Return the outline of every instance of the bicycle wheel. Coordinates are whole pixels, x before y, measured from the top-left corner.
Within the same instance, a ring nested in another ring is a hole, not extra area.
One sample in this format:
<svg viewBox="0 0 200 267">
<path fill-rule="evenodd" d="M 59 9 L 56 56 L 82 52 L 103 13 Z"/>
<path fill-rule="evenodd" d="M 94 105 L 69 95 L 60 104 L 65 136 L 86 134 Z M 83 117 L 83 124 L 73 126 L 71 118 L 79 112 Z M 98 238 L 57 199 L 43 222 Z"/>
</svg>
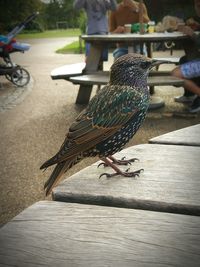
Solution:
<svg viewBox="0 0 200 267">
<path fill-rule="evenodd" d="M 28 84 L 30 80 L 30 76 L 29 72 L 25 69 L 20 67 L 21 68 L 15 69 L 17 70 L 13 72 L 10 77 L 11 77 L 11 82 L 17 86 L 20 87 L 22 87 Z"/>
<path fill-rule="evenodd" d="M 15 72 L 18 68 L 19 67 L 7 66 L 3 68 L 5 69 L 5 76 L 7 79 L 8 80 L 12 82 L 12 77 L 11 77 L 13 72 Z"/>
</svg>

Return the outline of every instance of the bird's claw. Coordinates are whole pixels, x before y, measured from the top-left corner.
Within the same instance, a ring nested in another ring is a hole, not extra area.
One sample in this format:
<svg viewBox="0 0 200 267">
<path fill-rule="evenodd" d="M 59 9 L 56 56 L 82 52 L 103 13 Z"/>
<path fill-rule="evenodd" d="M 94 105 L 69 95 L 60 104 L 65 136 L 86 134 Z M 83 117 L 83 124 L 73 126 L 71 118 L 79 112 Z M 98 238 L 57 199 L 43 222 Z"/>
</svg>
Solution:
<svg viewBox="0 0 200 267">
<path fill-rule="evenodd" d="M 104 176 L 105 174 L 106 178 L 110 178 L 118 175 L 121 175 L 125 177 L 134 177 L 138 176 L 139 178 L 140 173 L 144 171 L 144 169 L 140 169 L 136 171 L 130 172 L 129 173 L 130 168 L 128 168 L 125 172 L 119 173 L 115 172 L 117 173 L 108 174 L 110 173 L 103 173 L 99 176 L 99 180 L 102 176 Z"/>
<path fill-rule="evenodd" d="M 109 166 L 103 162 L 102 162 L 98 164 L 97 168 L 98 168 L 102 165 L 105 167 Z"/>
<path fill-rule="evenodd" d="M 135 176 L 139 177 L 140 173 L 144 171 L 144 169 L 140 169 L 136 171 L 132 172 L 127 172 L 130 170 L 128 169 L 127 169 L 124 174 L 125 177 L 137 177 Z"/>
<path fill-rule="evenodd" d="M 139 161 L 139 159 L 137 158 L 127 159 L 126 161 L 126 157 L 122 157 L 121 160 L 113 159 L 112 159 L 114 164 L 121 165 L 131 165 L 132 162 Z"/>
<path fill-rule="evenodd" d="M 111 178 L 113 176 L 117 175 L 117 173 L 110 174 L 108 173 L 103 173 L 99 176 L 99 180 L 102 176 L 104 176 L 105 174 L 106 178 Z"/>
</svg>

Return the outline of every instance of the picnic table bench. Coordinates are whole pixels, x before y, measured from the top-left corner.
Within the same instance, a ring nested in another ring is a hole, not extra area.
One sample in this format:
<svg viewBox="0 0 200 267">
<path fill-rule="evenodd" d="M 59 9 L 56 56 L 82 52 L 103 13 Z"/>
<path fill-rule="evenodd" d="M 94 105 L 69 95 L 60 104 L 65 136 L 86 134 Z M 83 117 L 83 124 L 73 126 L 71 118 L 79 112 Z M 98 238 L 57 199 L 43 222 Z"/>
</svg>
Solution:
<svg viewBox="0 0 200 267">
<path fill-rule="evenodd" d="M 188 39 L 188 36 L 182 33 L 178 32 L 171 33 L 167 33 L 139 34 L 116 34 L 94 35 L 84 35 L 80 37 L 85 41 L 91 43 L 91 47 L 90 52 L 87 58 L 87 62 L 84 73 L 82 73 L 82 67 L 77 65 L 78 70 L 75 70 L 73 75 L 70 68 L 68 74 L 67 69 L 67 65 L 60 70 L 61 74 L 55 72 L 54 70 L 51 74 L 52 79 L 64 78 L 64 79 L 72 81 L 72 82 L 80 85 L 78 93 L 76 100 L 76 104 L 88 104 L 91 94 L 93 85 L 96 84 L 100 85 L 105 84 L 106 80 L 104 75 L 103 78 L 101 73 L 96 73 L 97 76 L 93 77 L 87 75 L 93 75 L 98 69 L 101 57 L 101 54 L 103 50 L 107 45 L 116 43 L 121 42 L 129 47 L 129 52 L 131 52 L 132 44 L 134 43 L 141 44 L 146 43 L 147 47 L 147 53 L 149 57 L 153 57 L 152 54 L 152 43 L 156 42 L 167 41 L 182 42 Z M 162 76 L 151 78 L 150 87 L 150 91 L 153 95 L 155 85 L 177 85 L 177 82 L 180 86 L 183 85 L 183 81 L 179 80 L 179 81 L 170 75 L 169 77 L 164 77 Z M 162 99 L 159 101 L 153 106 L 162 107 L 164 103 Z M 176 58 L 170 57 L 171 62 L 177 64 L 179 60 Z M 70 78 L 74 76 L 79 76 L 73 79 Z M 66 71 L 63 76 L 63 69 Z M 169 58 L 164 60 L 169 61 Z"/>
<path fill-rule="evenodd" d="M 51 71 L 51 77 L 53 80 L 62 79 L 69 80 L 70 77 L 78 76 L 82 74 L 83 69 L 84 69 L 86 64 L 83 62 L 79 63 L 69 64 L 67 64 L 63 66 L 56 68 Z"/>
<path fill-rule="evenodd" d="M 76 63 L 62 66 L 51 71 L 51 77 L 53 80 L 60 79 L 64 79 L 72 82 L 72 83 L 80 85 L 79 91 L 76 100 L 76 104 L 88 104 L 91 94 L 93 85 L 104 85 L 108 83 L 109 79 L 109 71 L 84 71 L 86 64 L 84 63 Z M 151 89 L 152 94 L 155 86 L 164 86 L 168 85 L 175 86 L 183 86 L 183 80 L 176 77 L 173 77 L 169 71 L 152 71 L 148 80 L 148 84 Z"/>
<path fill-rule="evenodd" d="M 116 34 L 94 35 L 83 35 L 81 38 L 87 42 L 91 43 L 91 47 L 90 52 L 87 58 L 86 70 L 85 74 L 91 74 L 91 72 L 97 71 L 99 62 L 101 57 L 101 54 L 103 50 L 107 45 L 115 43 L 122 43 L 129 48 L 129 52 L 131 52 L 133 43 L 142 45 L 145 43 L 147 47 L 147 55 L 152 58 L 152 53 L 151 44 L 155 42 L 167 41 L 182 42 L 188 39 L 188 36 L 182 33 L 178 32 L 171 33 L 164 33 L 142 34 Z M 77 104 L 88 104 L 90 98 L 92 87 L 94 85 L 85 83 L 85 84 L 80 83 L 79 92 L 76 101 Z M 153 87 L 154 87 L 153 83 L 150 87 L 150 92 L 153 93 Z M 163 101 L 161 100 L 160 106 L 158 102 L 158 107 L 163 106 Z M 163 77 L 159 77 L 161 81 Z M 170 82 L 168 78 L 168 83 L 169 81 L 171 85 L 171 80 Z"/>
<path fill-rule="evenodd" d="M 109 81 L 109 72 L 107 71 L 100 71 L 90 74 L 82 75 L 78 76 L 78 75 L 74 77 L 70 77 L 69 80 L 75 84 L 97 85 L 104 85 L 108 83 Z M 150 75 L 148 79 L 148 86 L 154 86 L 158 85 L 162 86 L 169 85 L 178 86 L 182 86 L 183 84 L 183 80 L 173 76 L 168 72 L 164 71 L 156 71 L 158 72 L 154 72 L 150 73 Z"/>
</svg>

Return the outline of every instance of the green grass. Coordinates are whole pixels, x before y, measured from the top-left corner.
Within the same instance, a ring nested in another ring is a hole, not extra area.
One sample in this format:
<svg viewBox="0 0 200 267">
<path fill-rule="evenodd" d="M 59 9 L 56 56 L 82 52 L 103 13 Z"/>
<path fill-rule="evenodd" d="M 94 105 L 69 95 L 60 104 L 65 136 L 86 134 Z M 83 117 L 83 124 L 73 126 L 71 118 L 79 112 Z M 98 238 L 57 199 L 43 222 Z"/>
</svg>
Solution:
<svg viewBox="0 0 200 267">
<path fill-rule="evenodd" d="M 18 39 L 28 39 L 47 38 L 51 38 L 68 37 L 72 37 L 77 36 L 77 40 L 78 38 L 78 36 L 81 35 L 80 29 L 68 29 L 66 30 L 52 30 L 46 31 L 39 33 L 23 33 L 18 35 L 17 38 Z M 80 48 L 79 41 L 76 41 L 72 43 L 63 47 L 57 50 L 56 53 L 66 54 L 69 53 L 81 53 Z M 82 48 L 83 52 L 85 50 L 84 43 L 82 43 Z"/>
<path fill-rule="evenodd" d="M 66 54 L 69 53 L 81 53 L 80 48 L 79 41 L 74 41 L 76 42 L 72 42 L 71 44 L 64 46 L 64 47 L 57 50 L 56 49 L 56 53 Z M 83 44 L 82 51 L 86 50 L 85 49 L 84 45 Z"/>
<path fill-rule="evenodd" d="M 17 35 L 17 38 L 20 39 L 29 39 L 46 38 L 51 38 L 66 37 L 70 37 L 77 36 L 81 35 L 80 29 L 68 29 L 66 30 L 50 30 L 38 33 L 24 33 Z"/>
</svg>

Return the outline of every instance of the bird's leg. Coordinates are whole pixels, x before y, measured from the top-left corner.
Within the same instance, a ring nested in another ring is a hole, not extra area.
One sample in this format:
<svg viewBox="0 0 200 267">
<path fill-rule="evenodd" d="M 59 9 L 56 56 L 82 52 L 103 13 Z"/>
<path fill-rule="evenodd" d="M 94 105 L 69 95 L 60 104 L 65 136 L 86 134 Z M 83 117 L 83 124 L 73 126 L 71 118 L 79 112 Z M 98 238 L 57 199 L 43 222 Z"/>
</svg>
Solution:
<svg viewBox="0 0 200 267">
<path fill-rule="evenodd" d="M 138 170 L 133 172 L 129 172 L 129 170 L 128 168 L 125 172 L 121 170 L 107 158 L 101 158 L 101 159 L 105 164 L 106 166 L 110 166 L 114 171 L 115 169 L 115 173 L 110 174 L 108 173 L 102 173 L 99 178 L 100 178 L 104 175 L 108 178 L 119 175 L 126 177 L 132 177 L 139 176 L 140 172 L 144 171 L 142 170 L 144 169 L 140 169 Z"/>
<path fill-rule="evenodd" d="M 107 157 L 112 161 L 113 164 L 120 165 L 131 165 L 132 162 L 139 161 L 139 159 L 135 158 L 130 159 L 126 160 L 125 161 L 125 157 L 121 158 L 121 160 L 119 160 L 112 156 Z M 110 166 L 108 165 L 104 162 L 103 162 L 99 164 L 98 167 L 102 165 L 105 167 Z"/>
</svg>

